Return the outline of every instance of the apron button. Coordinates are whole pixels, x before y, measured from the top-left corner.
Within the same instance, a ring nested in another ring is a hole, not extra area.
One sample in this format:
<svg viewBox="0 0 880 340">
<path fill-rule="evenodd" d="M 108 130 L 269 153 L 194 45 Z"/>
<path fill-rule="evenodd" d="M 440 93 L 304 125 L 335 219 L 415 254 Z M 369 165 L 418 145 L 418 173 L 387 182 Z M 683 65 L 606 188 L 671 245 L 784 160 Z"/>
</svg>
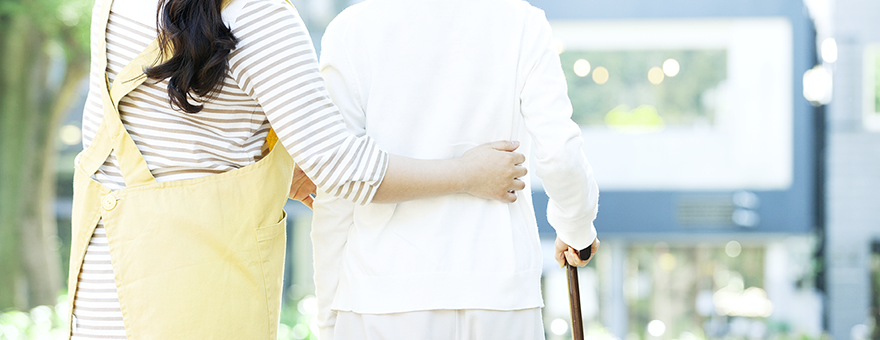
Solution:
<svg viewBox="0 0 880 340">
<path fill-rule="evenodd" d="M 116 198 L 111 195 L 107 195 L 102 198 L 102 205 L 104 209 L 108 211 L 113 210 L 116 206 L 117 202 Z"/>
</svg>

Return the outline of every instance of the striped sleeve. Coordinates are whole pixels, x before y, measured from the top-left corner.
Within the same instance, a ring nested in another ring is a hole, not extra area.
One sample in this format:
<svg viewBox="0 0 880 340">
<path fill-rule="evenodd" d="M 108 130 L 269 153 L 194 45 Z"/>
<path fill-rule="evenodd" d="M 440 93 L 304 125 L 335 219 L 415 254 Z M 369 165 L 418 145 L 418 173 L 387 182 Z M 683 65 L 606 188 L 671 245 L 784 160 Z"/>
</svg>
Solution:
<svg viewBox="0 0 880 340">
<path fill-rule="evenodd" d="M 377 147 L 376 142 L 367 136 L 357 137 L 347 132 L 342 117 L 328 95 L 318 68 L 316 55 L 304 24 L 294 9 L 282 0 L 251 0 L 243 9 L 231 29 L 240 42 L 229 58 L 230 72 L 241 89 L 260 104 L 281 142 L 296 162 L 322 190 L 360 204 L 370 203 L 385 173 L 388 161 L 388 154 Z"/>
</svg>

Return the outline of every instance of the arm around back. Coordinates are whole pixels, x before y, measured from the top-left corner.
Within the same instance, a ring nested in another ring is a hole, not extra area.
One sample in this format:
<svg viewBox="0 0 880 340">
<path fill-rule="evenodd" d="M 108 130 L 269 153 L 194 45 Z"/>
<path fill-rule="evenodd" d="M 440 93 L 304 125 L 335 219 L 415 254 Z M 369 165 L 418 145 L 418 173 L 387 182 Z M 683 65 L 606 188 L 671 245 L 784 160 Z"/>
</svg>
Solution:
<svg viewBox="0 0 880 340">
<path fill-rule="evenodd" d="M 464 192 L 482 197 L 511 201 L 516 198 L 506 193 L 522 186 L 516 178 L 523 175 L 525 170 L 512 162 L 518 157 L 507 152 L 484 148 L 484 157 L 477 159 L 462 159 L 441 161 L 412 159 L 390 155 L 379 147 L 371 137 L 362 135 L 357 136 L 348 131 L 340 113 L 327 92 L 308 33 L 295 10 L 282 0 L 250 0 L 232 28 L 239 42 L 229 59 L 230 71 L 238 86 L 260 104 L 281 142 L 296 162 L 321 190 L 359 204 L 370 203 L 378 193 L 380 202 L 392 202 Z M 472 185 L 485 182 L 486 177 L 503 178 L 489 185 Z M 349 96 L 336 96 L 344 112 L 348 111 L 344 101 Z M 485 172 L 473 172 L 475 168 Z M 324 49 L 333 49 L 331 44 Z"/>
</svg>

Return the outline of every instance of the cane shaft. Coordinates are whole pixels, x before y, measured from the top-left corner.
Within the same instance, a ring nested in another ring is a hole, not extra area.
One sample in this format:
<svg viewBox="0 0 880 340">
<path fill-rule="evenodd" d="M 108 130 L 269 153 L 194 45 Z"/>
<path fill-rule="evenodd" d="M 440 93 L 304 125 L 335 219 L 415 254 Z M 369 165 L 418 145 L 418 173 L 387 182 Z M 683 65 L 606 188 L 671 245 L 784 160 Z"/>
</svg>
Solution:
<svg viewBox="0 0 880 340">
<path fill-rule="evenodd" d="M 569 297 L 571 315 L 572 335 L 574 340 L 584 340 L 584 332 L 581 309 L 581 301 L 579 293 L 579 284 L 578 280 L 577 267 L 566 264 L 567 270 Z"/>
<path fill-rule="evenodd" d="M 569 295 L 569 299 L 571 315 L 572 335 L 574 340 L 584 340 L 584 331 L 582 314 L 581 309 L 581 301 L 579 291 L 579 284 L 577 271 L 577 267 L 568 264 L 566 260 L 566 266 Z M 588 246 L 588 247 L 577 252 L 579 258 L 583 261 L 589 260 L 592 256 L 592 245 Z"/>
</svg>

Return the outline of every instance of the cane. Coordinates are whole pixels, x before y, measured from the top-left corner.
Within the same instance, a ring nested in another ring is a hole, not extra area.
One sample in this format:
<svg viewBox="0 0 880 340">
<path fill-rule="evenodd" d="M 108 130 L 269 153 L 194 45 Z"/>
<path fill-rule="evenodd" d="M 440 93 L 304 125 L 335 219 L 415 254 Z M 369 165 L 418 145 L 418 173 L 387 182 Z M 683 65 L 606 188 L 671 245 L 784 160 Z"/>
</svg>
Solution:
<svg viewBox="0 0 880 340">
<path fill-rule="evenodd" d="M 577 267 L 569 264 L 566 259 L 569 299 L 571 315 L 572 335 L 574 340 L 584 340 L 584 332 L 581 309 L 581 301 L 579 293 L 579 284 L 578 280 Z M 586 248 L 578 251 L 578 255 L 581 260 L 588 260 L 592 254 L 591 245 Z"/>
</svg>

